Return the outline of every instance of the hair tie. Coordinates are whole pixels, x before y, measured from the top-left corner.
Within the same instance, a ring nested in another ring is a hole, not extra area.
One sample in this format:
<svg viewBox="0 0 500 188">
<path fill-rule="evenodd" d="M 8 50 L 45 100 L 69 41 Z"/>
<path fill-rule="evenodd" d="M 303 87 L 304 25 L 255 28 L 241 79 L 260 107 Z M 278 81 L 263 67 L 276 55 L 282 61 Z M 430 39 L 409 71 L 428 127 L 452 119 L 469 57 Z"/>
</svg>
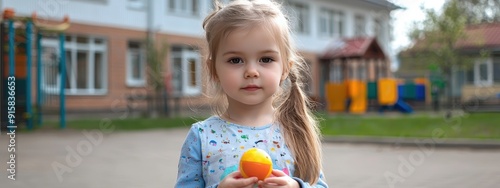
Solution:
<svg viewBox="0 0 500 188">
<path fill-rule="evenodd" d="M 292 72 L 290 72 L 289 77 L 289 78 L 291 82 L 292 83 L 296 83 L 296 79 L 297 79 L 294 73 Z"/>
</svg>

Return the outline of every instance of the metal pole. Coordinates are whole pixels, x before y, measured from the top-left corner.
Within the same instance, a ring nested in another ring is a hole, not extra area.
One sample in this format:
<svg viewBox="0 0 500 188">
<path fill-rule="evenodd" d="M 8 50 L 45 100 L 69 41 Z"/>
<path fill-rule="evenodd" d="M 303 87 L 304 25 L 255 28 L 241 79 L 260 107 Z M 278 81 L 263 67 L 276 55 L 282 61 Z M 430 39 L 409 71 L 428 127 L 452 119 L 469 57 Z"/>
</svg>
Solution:
<svg viewBox="0 0 500 188">
<path fill-rule="evenodd" d="M 66 116 L 65 107 L 65 83 L 66 75 L 65 71 L 66 69 L 65 64 L 66 64 L 64 41 L 65 43 L 65 35 L 64 33 L 60 33 L 59 37 L 60 43 L 60 77 L 61 75 L 60 82 L 60 128 L 63 129 L 66 127 L 65 114 Z"/>
<path fill-rule="evenodd" d="M 148 40 L 152 40 L 154 36 L 153 35 L 153 25 L 154 13 L 153 0 L 147 0 L 147 34 Z"/>
<path fill-rule="evenodd" d="M 32 52 L 31 46 L 32 38 L 32 24 L 29 20 L 26 24 L 26 42 L 27 68 L 26 89 L 26 97 L 27 121 L 27 127 L 30 131 L 33 127 L 33 119 L 32 111 L 31 92 L 32 94 L 31 87 L 31 82 L 32 76 L 31 78 Z"/>
<path fill-rule="evenodd" d="M 15 56 L 14 58 L 15 52 L 15 40 L 14 42 L 15 36 L 15 32 L 13 24 L 13 20 L 9 20 L 8 23 L 9 31 L 8 29 L 9 54 L 9 77 L 14 77 L 15 75 Z M 17 128 L 15 124 L 15 121 L 7 121 L 9 122 L 9 126 L 8 129 L 11 130 L 15 128 Z"/>
<path fill-rule="evenodd" d="M 15 40 L 14 42 L 15 34 L 13 24 L 13 20 L 9 20 L 8 22 L 9 32 L 8 30 L 9 40 L 9 76 L 14 76 L 15 72 L 15 61 L 14 57 L 15 53 L 14 54 L 15 48 Z"/>
<path fill-rule="evenodd" d="M 38 126 L 42 126 L 42 98 L 43 94 L 41 89 L 42 79 L 42 74 L 43 66 L 41 61 L 41 57 L 43 53 L 41 46 L 41 41 L 42 37 L 41 33 L 37 32 L 36 46 L 37 50 L 37 85 L 36 83 L 37 97 L 36 101 L 37 107 L 37 124 Z"/>
</svg>

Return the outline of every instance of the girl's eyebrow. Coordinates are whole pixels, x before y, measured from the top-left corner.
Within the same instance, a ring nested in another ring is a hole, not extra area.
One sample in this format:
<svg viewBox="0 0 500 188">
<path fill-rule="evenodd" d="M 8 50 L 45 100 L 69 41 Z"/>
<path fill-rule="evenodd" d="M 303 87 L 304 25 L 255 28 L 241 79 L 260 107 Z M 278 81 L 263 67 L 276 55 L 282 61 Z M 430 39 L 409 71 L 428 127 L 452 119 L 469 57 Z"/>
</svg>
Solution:
<svg viewBox="0 0 500 188">
<path fill-rule="evenodd" d="M 259 52 L 260 54 L 271 53 L 279 54 L 279 52 L 275 50 L 271 49 L 267 49 L 269 50 L 264 50 Z M 222 56 L 224 56 L 230 54 L 241 54 L 244 52 L 236 51 L 228 51 L 222 54 Z"/>
</svg>

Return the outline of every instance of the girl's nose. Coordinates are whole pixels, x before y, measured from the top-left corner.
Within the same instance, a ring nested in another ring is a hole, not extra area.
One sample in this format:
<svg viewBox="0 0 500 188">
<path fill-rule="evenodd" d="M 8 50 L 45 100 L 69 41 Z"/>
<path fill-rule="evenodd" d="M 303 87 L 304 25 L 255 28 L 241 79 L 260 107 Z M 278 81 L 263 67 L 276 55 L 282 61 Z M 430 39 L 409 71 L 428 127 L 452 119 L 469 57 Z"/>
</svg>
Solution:
<svg viewBox="0 0 500 188">
<path fill-rule="evenodd" d="M 256 68 L 252 63 L 248 63 L 246 67 L 245 73 L 244 76 L 246 78 L 255 78 L 259 77 L 259 74 Z"/>
</svg>

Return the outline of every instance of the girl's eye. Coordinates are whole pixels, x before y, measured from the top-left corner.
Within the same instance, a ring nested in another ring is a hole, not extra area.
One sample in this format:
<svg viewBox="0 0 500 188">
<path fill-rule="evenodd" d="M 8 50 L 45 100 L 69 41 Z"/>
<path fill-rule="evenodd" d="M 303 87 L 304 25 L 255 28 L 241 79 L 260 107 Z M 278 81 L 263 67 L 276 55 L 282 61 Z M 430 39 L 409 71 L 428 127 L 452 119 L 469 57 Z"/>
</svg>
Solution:
<svg viewBox="0 0 500 188">
<path fill-rule="evenodd" d="M 243 62 L 241 58 L 232 58 L 231 60 L 230 58 L 228 62 L 232 64 L 238 64 Z"/>
<path fill-rule="evenodd" d="M 266 63 L 270 63 L 275 60 L 272 60 L 274 59 L 267 57 L 263 57 L 265 58 L 261 58 L 261 62 Z"/>
</svg>

